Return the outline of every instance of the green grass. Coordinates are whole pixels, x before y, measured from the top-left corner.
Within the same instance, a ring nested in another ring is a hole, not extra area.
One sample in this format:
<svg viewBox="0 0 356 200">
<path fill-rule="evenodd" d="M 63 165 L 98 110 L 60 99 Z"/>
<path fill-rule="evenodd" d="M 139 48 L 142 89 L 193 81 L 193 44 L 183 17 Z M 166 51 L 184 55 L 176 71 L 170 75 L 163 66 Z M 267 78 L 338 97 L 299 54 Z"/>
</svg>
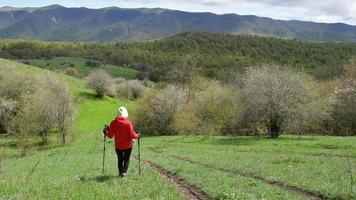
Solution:
<svg viewBox="0 0 356 200">
<path fill-rule="evenodd" d="M 106 172 L 104 177 L 101 173 L 103 140 L 101 130 L 104 123 L 109 123 L 115 116 L 118 105 L 126 105 L 130 112 L 134 107 L 133 102 L 119 100 L 107 97 L 100 99 L 95 98 L 94 93 L 84 87 L 83 80 L 17 63 L 0 59 L 0 67 L 7 66 L 12 66 L 27 73 L 39 73 L 52 75 L 70 84 L 73 92 L 77 97 L 78 112 L 76 121 L 72 131 L 69 144 L 64 146 L 58 145 L 59 139 L 57 135 L 51 135 L 48 146 L 41 146 L 37 145 L 29 151 L 30 156 L 18 157 L 18 148 L 15 144 L 15 139 L 10 137 L 0 138 L 0 199 L 96 199 L 184 199 L 182 195 L 171 185 L 164 180 L 153 170 L 145 165 L 142 166 L 142 177 L 137 176 L 137 163 L 136 159 L 131 159 L 128 176 L 124 179 L 118 179 L 117 161 L 113 141 L 109 140 L 107 144 L 106 157 Z"/>
<path fill-rule="evenodd" d="M 240 184 L 238 188 L 227 186 L 218 190 L 215 188 L 226 184 L 225 181 L 233 178 L 235 181 L 243 178 L 236 173 L 235 174 L 213 170 L 211 168 L 220 168 L 235 172 L 242 174 L 248 174 L 260 177 L 265 180 L 273 182 L 274 181 L 305 190 L 331 198 L 340 199 L 345 199 L 356 198 L 356 189 L 355 184 L 350 191 L 350 180 L 348 163 L 346 157 L 349 156 L 352 171 L 356 172 L 356 137 L 302 137 L 286 136 L 276 140 L 265 138 L 258 139 L 250 137 L 180 137 L 165 137 L 147 138 L 144 143 L 146 147 L 160 147 L 163 152 L 160 154 L 152 152 L 146 148 L 144 156 L 157 162 L 172 171 L 198 185 L 214 197 L 220 197 L 226 193 L 230 193 L 234 191 L 243 199 L 250 199 L 251 192 L 249 191 L 256 187 L 270 188 L 265 190 L 272 192 L 268 195 L 261 191 L 265 196 L 258 192 L 253 192 L 254 198 L 283 199 L 279 194 L 286 195 L 286 194 L 274 189 L 267 184 L 259 181 L 253 178 L 243 181 L 236 181 Z M 197 165 L 188 163 L 172 158 L 172 155 L 181 156 L 200 163 Z M 257 182 L 255 186 L 243 190 L 245 184 L 251 181 Z M 215 177 L 218 171 L 220 179 L 214 178 L 208 182 L 204 176 L 208 176 Z M 294 197 L 288 197 L 288 199 L 294 199 Z M 195 168 L 198 172 L 194 173 Z"/>
<path fill-rule="evenodd" d="M 54 57 L 50 59 L 28 59 L 20 60 L 20 62 L 27 62 L 31 65 L 40 67 L 41 68 L 49 69 L 55 71 L 64 72 L 65 68 L 73 67 L 78 70 L 81 76 L 86 76 L 92 71 L 98 68 L 98 67 L 92 67 L 87 65 L 86 62 L 88 59 L 77 57 Z M 114 77 L 121 77 L 127 79 L 135 79 L 137 76 L 137 71 L 133 69 L 118 66 L 110 65 L 103 65 L 99 67 L 101 68 L 105 70 Z"/>
</svg>

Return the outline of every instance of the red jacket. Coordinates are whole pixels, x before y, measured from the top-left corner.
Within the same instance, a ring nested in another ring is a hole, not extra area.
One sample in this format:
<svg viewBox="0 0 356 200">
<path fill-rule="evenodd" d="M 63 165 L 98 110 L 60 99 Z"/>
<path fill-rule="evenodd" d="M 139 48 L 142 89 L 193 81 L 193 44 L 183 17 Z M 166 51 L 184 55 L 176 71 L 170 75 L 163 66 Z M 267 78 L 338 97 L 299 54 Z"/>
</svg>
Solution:
<svg viewBox="0 0 356 200">
<path fill-rule="evenodd" d="M 121 116 L 117 117 L 112 121 L 106 134 L 111 139 L 114 135 L 115 137 L 115 145 L 116 149 L 118 149 L 123 150 L 132 148 L 133 144 L 132 139 L 135 139 L 139 137 L 139 136 L 140 135 L 136 134 L 130 121 Z"/>
</svg>

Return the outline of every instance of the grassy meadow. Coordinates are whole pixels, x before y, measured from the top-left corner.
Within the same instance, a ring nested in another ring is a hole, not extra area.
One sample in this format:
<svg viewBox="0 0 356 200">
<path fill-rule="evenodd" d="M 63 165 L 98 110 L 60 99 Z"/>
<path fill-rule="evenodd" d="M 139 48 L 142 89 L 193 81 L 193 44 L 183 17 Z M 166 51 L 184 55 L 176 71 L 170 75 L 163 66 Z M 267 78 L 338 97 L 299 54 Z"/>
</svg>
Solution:
<svg viewBox="0 0 356 200">
<path fill-rule="evenodd" d="M 145 198 L 156 199 L 162 198 L 167 199 L 184 199 L 174 187 L 168 184 L 152 169 L 143 165 L 144 177 L 138 177 L 137 170 L 137 163 L 133 158 L 128 177 L 124 180 L 118 180 L 117 175 L 117 166 L 116 155 L 113 146 L 113 141 L 108 141 L 107 145 L 106 160 L 106 173 L 102 176 L 102 153 L 103 147 L 102 128 L 104 123 L 108 123 L 113 119 L 116 114 L 116 110 L 119 105 L 124 105 L 129 109 L 133 108 L 133 102 L 125 101 L 120 101 L 107 97 L 103 99 L 96 99 L 93 92 L 85 88 L 82 80 L 61 74 L 42 70 L 35 67 L 27 66 L 4 60 L 0 60 L 0 66 L 12 66 L 29 73 L 47 73 L 58 78 L 68 83 L 71 87 L 72 91 L 77 97 L 77 118 L 75 124 L 72 130 L 71 144 L 66 146 L 57 145 L 56 140 L 60 140 L 53 134 L 50 138 L 50 144 L 47 146 L 35 145 L 35 148 L 31 150 L 29 156 L 23 157 L 18 157 L 18 148 L 15 142 L 15 138 L 4 137 L 0 138 L 1 151 L 0 178 L 0 199 L 98 199 L 141 199 Z"/>
<path fill-rule="evenodd" d="M 86 76 L 92 71 L 99 67 L 107 71 L 111 76 L 116 77 L 121 77 L 127 79 L 135 79 L 137 76 L 137 71 L 131 68 L 127 68 L 118 66 L 101 64 L 100 66 L 89 66 L 87 61 L 90 61 L 100 63 L 100 62 L 94 60 L 77 57 L 54 57 L 49 59 L 23 59 L 19 61 L 26 63 L 30 65 L 37 66 L 41 68 L 49 69 L 55 71 L 63 72 L 66 68 L 73 68 L 78 71 L 80 76 Z"/>
<path fill-rule="evenodd" d="M 141 141 L 141 155 L 144 160 L 148 160 L 158 165 L 180 178 L 202 190 L 211 199 L 262 199 L 266 200 L 283 199 L 356 199 L 356 186 L 352 181 L 351 174 L 356 172 L 356 137 L 285 136 L 274 140 L 267 138 L 215 136 L 173 136 L 145 137 L 143 132 L 143 137 Z M 115 117 L 118 106 L 125 105 L 131 113 L 136 110 L 136 102 L 127 100 L 124 101 L 108 97 L 97 99 L 92 91 L 86 88 L 83 80 L 51 71 L 0 59 L 0 66 L 12 66 L 29 73 L 47 73 L 67 83 L 76 97 L 77 117 L 74 125 L 71 130 L 69 145 L 58 145 L 59 138 L 54 130 L 49 139 L 49 144 L 45 146 L 35 145 L 28 156 L 22 157 L 18 155 L 19 147 L 15 144 L 16 138 L 0 136 L 0 198 L 5 200 L 12 199 L 187 199 L 174 185 L 168 182 L 147 164 L 143 163 L 142 168 L 142 175 L 138 176 L 138 163 L 135 157 L 131 159 L 128 176 L 123 179 L 118 179 L 116 157 L 112 140 L 108 140 L 106 155 L 106 175 L 101 175 L 103 138 L 101 133 L 104 123 L 108 123 Z M 135 146 L 132 153 L 138 152 Z"/>
</svg>

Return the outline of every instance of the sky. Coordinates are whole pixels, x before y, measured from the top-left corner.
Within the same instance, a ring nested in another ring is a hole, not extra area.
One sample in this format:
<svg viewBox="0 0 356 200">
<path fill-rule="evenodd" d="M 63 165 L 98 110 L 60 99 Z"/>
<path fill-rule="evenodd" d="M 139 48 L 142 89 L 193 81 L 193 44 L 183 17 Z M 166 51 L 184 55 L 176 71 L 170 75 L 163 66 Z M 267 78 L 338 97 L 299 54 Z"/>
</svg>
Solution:
<svg viewBox="0 0 356 200">
<path fill-rule="evenodd" d="M 56 0 L 58 1 L 50 0 L 0 0 L 0 7 L 4 6 L 25 7 L 39 7 L 54 4 L 59 4 L 68 7 L 79 7 L 98 8 L 114 6 L 125 8 L 137 8 L 141 7 L 156 8 L 156 7 L 187 11 L 202 12 L 210 12 L 218 14 L 230 13 L 234 13 L 242 15 L 255 15 L 264 17 L 268 17 L 276 19 L 291 20 L 297 20 L 321 22 L 332 23 L 341 22 L 356 25 L 356 0 Z"/>
</svg>

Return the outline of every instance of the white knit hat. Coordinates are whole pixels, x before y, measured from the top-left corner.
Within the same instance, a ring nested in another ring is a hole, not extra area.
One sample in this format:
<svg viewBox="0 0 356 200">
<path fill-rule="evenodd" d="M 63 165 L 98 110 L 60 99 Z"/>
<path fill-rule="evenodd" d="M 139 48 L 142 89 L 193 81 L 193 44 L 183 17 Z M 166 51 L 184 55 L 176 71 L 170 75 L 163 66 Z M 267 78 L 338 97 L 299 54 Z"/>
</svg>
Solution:
<svg viewBox="0 0 356 200">
<path fill-rule="evenodd" d="M 128 118 L 129 114 L 128 116 L 128 112 L 126 108 L 122 106 L 120 107 L 119 108 L 117 114 L 119 116 L 121 116 L 125 118 Z"/>
</svg>

